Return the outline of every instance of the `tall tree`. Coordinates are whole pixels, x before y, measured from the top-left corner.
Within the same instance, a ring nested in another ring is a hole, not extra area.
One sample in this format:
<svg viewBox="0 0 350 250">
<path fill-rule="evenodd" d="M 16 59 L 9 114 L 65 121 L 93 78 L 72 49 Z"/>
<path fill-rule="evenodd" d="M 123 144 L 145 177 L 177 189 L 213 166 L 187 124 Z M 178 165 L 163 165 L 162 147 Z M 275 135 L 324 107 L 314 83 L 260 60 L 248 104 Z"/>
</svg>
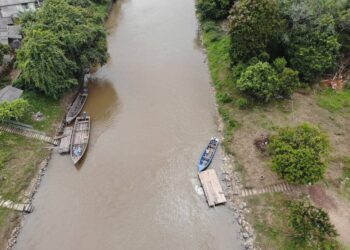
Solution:
<svg viewBox="0 0 350 250">
<path fill-rule="evenodd" d="M 278 41 L 284 26 L 284 20 L 280 14 L 279 8 L 277 2 L 274 0 L 240 0 L 234 4 L 229 17 L 231 42 L 231 55 L 233 63 L 242 62 L 247 62 L 253 57 L 258 57 L 261 53 L 266 52 L 274 55 L 273 49 L 277 47 Z"/>
</svg>

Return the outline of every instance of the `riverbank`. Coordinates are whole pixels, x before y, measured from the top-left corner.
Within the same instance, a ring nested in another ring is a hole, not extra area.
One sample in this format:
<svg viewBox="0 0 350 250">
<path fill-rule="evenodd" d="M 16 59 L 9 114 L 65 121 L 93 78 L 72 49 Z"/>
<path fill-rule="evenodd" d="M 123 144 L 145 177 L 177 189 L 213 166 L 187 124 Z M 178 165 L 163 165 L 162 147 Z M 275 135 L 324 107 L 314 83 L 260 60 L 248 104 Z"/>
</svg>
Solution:
<svg viewBox="0 0 350 250">
<path fill-rule="evenodd" d="M 16 202 L 20 202 L 31 203 L 40 184 L 42 176 L 44 175 L 52 152 L 46 143 L 21 137 L 21 136 L 0 132 L 0 195 L 4 198 Z M 71 92 L 66 93 L 60 100 L 55 100 L 33 92 L 25 91 L 22 97 L 30 103 L 30 110 L 21 122 L 30 125 L 35 129 L 45 132 L 50 135 L 54 136 L 67 108 L 72 101 L 73 93 Z M 2 208 L 0 208 L 0 249 L 11 249 L 16 242 L 23 220 L 23 213 Z M 97 11 L 107 19 L 108 15 L 112 8 L 114 0 L 109 0 L 95 6 Z M 38 112 L 42 113 L 43 118 L 35 121 L 32 116 Z M 9 78 L 4 78 L 3 83 L 9 82 Z"/>
<path fill-rule="evenodd" d="M 5 199 L 15 202 L 29 202 L 32 198 L 37 185 L 33 185 L 33 180 L 40 178 L 44 169 L 43 163 L 50 156 L 51 152 L 46 143 L 36 140 L 30 139 L 17 135 L 9 134 L 4 132 L 0 132 L 0 174 L 1 178 L 0 183 L 1 196 Z M 35 93 L 25 91 L 22 97 L 30 103 L 30 109 L 28 113 L 22 121 L 31 126 L 35 129 L 43 131 L 51 135 L 55 134 L 55 129 L 62 118 L 65 108 L 65 103 L 53 100 Z M 0 208 L 0 249 L 6 249 L 8 240 L 12 236 L 14 231 L 20 224 L 22 216 L 21 212 L 14 211 L 4 208 Z M 40 111 L 43 115 L 43 119 L 39 121 L 33 120 L 31 116 Z M 12 244 L 10 240 L 9 245 Z"/>
<path fill-rule="evenodd" d="M 329 214 L 332 222 L 336 227 L 340 235 L 339 240 L 345 244 L 349 244 L 347 237 L 350 218 L 350 209 L 343 194 L 348 185 L 348 165 L 346 149 L 350 147 L 348 126 L 350 122 L 349 111 L 346 103 L 340 96 L 347 96 L 347 90 L 338 94 L 321 89 L 309 89 L 295 93 L 291 99 L 261 106 L 250 105 L 235 89 L 233 85 L 234 75 L 230 69 L 229 48 L 230 42 L 225 23 L 202 22 L 203 40 L 208 56 L 210 70 L 214 86 L 215 86 L 218 109 L 224 121 L 224 148 L 230 155 L 234 155 L 234 160 L 231 179 L 232 185 L 231 197 L 235 201 L 247 203 L 246 218 L 253 227 L 256 234 L 255 246 L 264 249 L 295 249 L 297 243 L 293 239 L 292 231 L 287 222 L 285 215 L 289 213 L 288 200 L 297 200 L 305 197 L 318 206 L 324 208 Z M 270 159 L 268 155 L 259 151 L 254 145 L 255 140 L 265 135 L 275 134 L 277 128 L 288 125 L 293 126 L 305 122 L 309 122 L 317 124 L 329 134 L 333 150 L 331 156 L 330 166 L 325 181 L 311 187 L 297 186 L 289 193 L 272 193 L 250 196 L 246 198 L 238 198 L 237 189 L 248 188 L 262 188 L 283 182 L 270 168 Z"/>
</svg>

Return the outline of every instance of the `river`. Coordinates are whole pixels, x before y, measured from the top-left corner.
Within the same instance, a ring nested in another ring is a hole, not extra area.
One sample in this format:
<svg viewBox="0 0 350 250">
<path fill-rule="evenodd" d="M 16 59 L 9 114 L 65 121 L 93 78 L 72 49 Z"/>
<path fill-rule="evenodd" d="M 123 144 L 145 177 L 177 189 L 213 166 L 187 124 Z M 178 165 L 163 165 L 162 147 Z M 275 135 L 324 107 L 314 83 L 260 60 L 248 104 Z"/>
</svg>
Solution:
<svg viewBox="0 0 350 250">
<path fill-rule="evenodd" d="M 69 157 L 54 153 L 33 204 L 35 208 L 33 213 L 25 217 L 24 225 L 14 249 L 20 250 L 57 250 L 168 249 L 235 249 L 241 249 L 241 243 L 237 238 L 239 229 L 233 222 L 232 212 L 225 206 L 209 209 L 199 187 L 196 164 L 201 153 L 211 136 L 218 135 L 216 107 L 205 55 L 199 41 L 198 27 L 193 0 L 123 0 L 115 5 L 107 23 L 110 61 L 93 75 L 93 81 L 90 85 L 90 94 L 86 109 L 92 117 L 91 142 L 85 159 L 78 168 L 73 166 Z M 219 150 L 212 165 L 220 167 L 222 154 Z"/>
</svg>

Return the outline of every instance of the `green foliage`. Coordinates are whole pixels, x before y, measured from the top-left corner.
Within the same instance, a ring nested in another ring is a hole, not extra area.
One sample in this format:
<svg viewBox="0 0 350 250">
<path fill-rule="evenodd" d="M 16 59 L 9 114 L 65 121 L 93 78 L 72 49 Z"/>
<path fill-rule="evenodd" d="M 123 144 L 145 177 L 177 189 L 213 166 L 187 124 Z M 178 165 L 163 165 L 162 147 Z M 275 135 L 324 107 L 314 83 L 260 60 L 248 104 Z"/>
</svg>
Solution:
<svg viewBox="0 0 350 250">
<path fill-rule="evenodd" d="M 74 77 L 74 73 L 76 70 L 76 64 L 65 56 L 64 52 L 61 48 L 61 42 L 53 32 L 48 30 L 31 30 L 28 34 L 22 47 L 18 52 L 17 57 L 17 67 L 23 71 L 17 83 L 28 88 L 36 87 L 48 95 L 57 98 L 65 91 L 78 83 Z"/>
<path fill-rule="evenodd" d="M 206 19 L 219 20 L 223 19 L 227 17 L 229 13 L 229 11 L 235 0 L 198 0 L 196 5 L 197 11 L 200 17 Z"/>
<path fill-rule="evenodd" d="M 323 160 L 323 158 L 328 152 L 330 147 L 328 137 L 319 129 L 308 124 L 304 124 L 294 128 L 287 127 L 280 130 L 278 135 L 272 137 L 269 146 L 269 151 L 273 158 L 272 161 L 272 169 L 278 173 L 283 178 L 290 182 L 300 184 L 316 183 L 318 181 L 322 179 L 326 170 L 327 166 Z"/>
<path fill-rule="evenodd" d="M 106 33 L 103 25 L 104 15 L 97 11 L 97 7 L 90 1 L 67 0 L 47 0 L 37 12 L 33 13 L 26 13 L 21 20 L 23 22 L 25 37 L 22 48 L 18 51 L 17 66 L 22 72 L 18 83 L 28 87 L 34 87 L 42 91 L 46 94 L 57 98 L 66 90 L 77 84 L 77 80 L 84 71 L 94 65 L 107 63 L 107 50 Z"/>
<path fill-rule="evenodd" d="M 292 31 L 288 48 L 288 53 L 291 65 L 300 72 L 302 77 L 307 81 L 312 81 L 317 76 L 325 73 L 335 68 L 339 54 L 340 47 L 334 25 L 334 20 L 332 16 L 325 15 L 316 23 L 309 24 L 309 28 L 303 25 L 299 25 L 295 28 Z"/>
<path fill-rule="evenodd" d="M 249 101 L 245 98 L 239 98 L 236 100 L 236 104 L 240 109 L 244 109 L 248 107 L 249 105 Z"/>
<path fill-rule="evenodd" d="M 307 246 L 318 249 L 337 249 L 335 238 L 338 235 L 333 224 L 330 221 L 329 217 L 327 213 L 321 209 L 315 207 L 308 203 L 300 202 L 292 202 L 290 206 L 289 225 L 293 228 L 294 232 L 294 236 L 302 245 Z"/>
<path fill-rule="evenodd" d="M 17 100 L 10 102 L 4 102 L 0 104 L 0 121 L 8 120 L 12 119 L 17 120 L 21 118 L 25 115 L 29 108 L 29 105 L 27 101 L 23 99 L 17 99 Z"/>
<path fill-rule="evenodd" d="M 230 13 L 229 20 L 230 26 L 231 46 L 230 53 L 233 63 L 244 62 L 248 61 L 253 57 L 258 57 L 261 53 L 271 52 L 273 48 L 278 47 L 279 38 L 284 27 L 284 20 L 280 14 L 278 6 L 275 0 L 239 0 L 233 7 Z"/>
<path fill-rule="evenodd" d="M 10 52 L 10 49 L 8 45 L 5 45 L 0 43 L 0 66 L 2 63 L 3 59 L 4 55 L 5 55 Z"/>
<path fill-rule="evenodd" d="M 284 43 L 289 63 L 295 69 L 299 71 L 302 78 L 306 81 L 310 82 L 319 76 L 335 69 L 339 55 L 340 45 L 339 40 L 340 26 L 345 27 L 347 22 L 342 22 L 339 15 L 345 7 L 342 1 L 326 0 L 309 0 L 303 1 L 279 0 L 281 11 L 288 22 L 288 28 L 284 36 Z"/>
<path fill-rule="evenodd" d="M 289 97 L 293 92 L 296 87 L 299 86 L 298 73 L 289 68 L 286 68 L 286 61 L 282 58 L 277 58 L 274 63 L 274 67 L 268 63 L 259 61 L 255 64 L 248 67 L 246 69 L 241 75 L 236 84 L 236 87 L 241 91 L 251 96 L 259 101 L 268 102 L 273 98 L 284 97 Z"/>
</svg>

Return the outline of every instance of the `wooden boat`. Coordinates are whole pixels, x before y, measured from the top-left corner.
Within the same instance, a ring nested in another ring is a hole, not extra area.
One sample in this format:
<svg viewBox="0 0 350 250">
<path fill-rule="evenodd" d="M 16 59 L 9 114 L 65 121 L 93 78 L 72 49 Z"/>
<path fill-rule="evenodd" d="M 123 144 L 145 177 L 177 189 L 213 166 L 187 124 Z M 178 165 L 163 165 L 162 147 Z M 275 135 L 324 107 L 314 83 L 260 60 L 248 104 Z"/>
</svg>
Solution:
<svg viewBox="0 0 350 250">
<path fill-rule="evenodd" d="M 85 90 L 81 93 L 79 93 L 79 94 L 74 101 L 69 110 L 66 117 L 66 123 L 68 124 L 72 122 L 79 114 L 82 110 L 87 100 L 88 96 L 88 94 L 86 90 Z"/>
<path fill-rule="evenodd" d="M 206 169 L 210 164 L 211 163 L 217 149 L 219 144 L 219 139 L 214 137 L 212 137 L 210 141 L 202 155 L 199 162 L 198 167 L 199 172 L 200 172 Z"/>
<path fill-rule="evenodd" d="M 75 123 L 71 139 L 70 152 L 72 160 L 74 164 L 77 164 L 79 161 L 83 156 L 86 151 L 88 145 L 90 132 L 90 116 L 88 116 L 84 111 L 84 115 L 81 117 L 77 117 Z"/>
</svg>

